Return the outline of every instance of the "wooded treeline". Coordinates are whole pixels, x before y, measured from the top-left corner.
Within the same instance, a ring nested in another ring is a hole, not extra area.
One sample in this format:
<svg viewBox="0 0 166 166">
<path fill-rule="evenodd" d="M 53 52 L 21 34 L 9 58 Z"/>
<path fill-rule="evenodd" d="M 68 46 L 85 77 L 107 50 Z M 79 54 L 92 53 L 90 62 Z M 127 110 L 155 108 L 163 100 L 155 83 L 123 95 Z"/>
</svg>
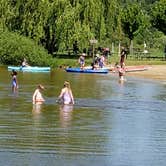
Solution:
<svg viewBox="0 0 166 166">
<path fill-rule="evenodd" d="M 38 44 L 44 46 L 48 51 L 48 53 L 53 54 L 58 51 L 62 51 L 73 47 L 73 44 L 76 40 L 80 49 L 88 47 L 90 39 L 97 39 L 99 43 L 104 46 L 111 45 L 112 42 L 121 42 L 127 44 L 132 40 L 136 40 L 137 44 L 142 44 L 143 41 L 148 41 L 152 47 L 155 45 L 154 40 L 159 39 L 165 39 L 166 29 L 166 0 L 0 0 L 0 27 L 2 31 L 6 31 L 15 32 L 32 39 Z"/>
</svg>

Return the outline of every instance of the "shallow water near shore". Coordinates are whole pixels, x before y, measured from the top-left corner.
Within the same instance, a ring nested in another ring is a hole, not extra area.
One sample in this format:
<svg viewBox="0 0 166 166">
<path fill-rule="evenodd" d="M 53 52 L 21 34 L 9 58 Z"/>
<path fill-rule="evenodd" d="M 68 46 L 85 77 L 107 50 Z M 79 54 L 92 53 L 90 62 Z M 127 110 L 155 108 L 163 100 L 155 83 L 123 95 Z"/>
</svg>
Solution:
<svg viewBox="0 0 166 166">
<path fill-rule="evenodd" d="M 26 73 L 18 72 L 19 90 L 17 94 L 11 94 L 11 78 L 10 73 L 5 68 L 1 68 L 0 85 L 0 157 L 1 165 L 10 166 L 37 165 L 42 166 L 49 165 L 86 166 L 90 165 L 95 166 L 156 166 L 165 166 L 166 158 L 166 85 L 147 79 L 143 79 L 127 76 L 127 81 L 123 83 L 118 83 L 118 76 L 114 74 L 90 74 L 68 73 L 62 70 L 57 70 L 46 73 Z M 65 80 L 70 80 L 75 100 L 75 105 L 63 107 L 55 103 Z M 47 88 L 43 92 L 46 102 L 40 106 L 33 107 L 32 102 L 32 95 L 36 87 L 39 83 L 43 84 Z"/>
</svg>

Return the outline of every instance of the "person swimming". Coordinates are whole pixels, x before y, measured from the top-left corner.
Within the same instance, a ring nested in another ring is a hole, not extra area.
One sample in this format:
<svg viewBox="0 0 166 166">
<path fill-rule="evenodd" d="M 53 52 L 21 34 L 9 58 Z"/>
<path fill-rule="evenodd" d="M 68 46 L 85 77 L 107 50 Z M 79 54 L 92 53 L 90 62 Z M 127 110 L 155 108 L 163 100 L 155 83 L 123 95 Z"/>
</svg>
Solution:
<svg viewBox="0 0 166 166">
<path fill-rule="evenodd" d="M 74 99 L 71 88 L 70 87 L 70 83 L 66 81 L 64 83 L 64 88 L 62 88 L 61 92 L 58 98 L 60 100 L 62 100 L 62 104 L 74 104 Z"/>
</svg>

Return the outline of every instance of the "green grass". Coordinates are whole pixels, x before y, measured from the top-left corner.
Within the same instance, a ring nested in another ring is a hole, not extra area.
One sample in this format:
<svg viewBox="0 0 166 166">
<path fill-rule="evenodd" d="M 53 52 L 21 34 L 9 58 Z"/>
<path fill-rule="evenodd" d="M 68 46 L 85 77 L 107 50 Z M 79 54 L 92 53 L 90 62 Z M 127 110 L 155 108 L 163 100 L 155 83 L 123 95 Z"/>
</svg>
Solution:
<svg viewBox="0 0 166 166">
<path fill-rule="evenodd" d="M 126 60 L 126 65 L 130 66 L 133 65 L 166 65 L 166 61 L 152 60 Z"/>
<path fill-rule="evenodd" d="M 164 60 L 141 60 L 128 58 L 128 59 L 125 60 L 125 62 L 126 66 L 139 65 L 166 65 L 166 61 Z M 70 59 L 54 58 L 55 63 L 53 63 L 57 65 L 53 65 L 54 67 L 65 66 L 77 67 L 79 66 L 78 61 L 78 59 Z M 109 64 L 113 65 L 117 62 L 119 62 L 120 58 L 119 56 L 111 56 L 113 57 L 109 57 L 108 62 L 109 60 Z M 85 65 L 87 66 L 91 65 L 92 62 L 92 58 L 87 58 L 86 56 L 85 61 Z"/>
</svg>

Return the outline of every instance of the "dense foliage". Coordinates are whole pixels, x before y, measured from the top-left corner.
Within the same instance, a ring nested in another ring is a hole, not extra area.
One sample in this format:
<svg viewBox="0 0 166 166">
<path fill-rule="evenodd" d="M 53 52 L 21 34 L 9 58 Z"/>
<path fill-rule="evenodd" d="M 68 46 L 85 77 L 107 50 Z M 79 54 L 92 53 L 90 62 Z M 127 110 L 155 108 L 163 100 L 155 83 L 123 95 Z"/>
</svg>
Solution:
<svg viewBox="0 0 166 166">
<path fill-rule="evenodd" d="M 163 48 L 165 44 L 166 24 L 166 0 L 93 0 L 11 0 L 0 0 L 0 28 L 4 31 L 8 30 L 8 31 L 17 33 L 21 35 L 32 39 L 36 44 L 41 45 L 48 50 L 48 53 L 53 54 L 58 51 L 62 51 L 73 48 L 73 42 L 78 41 L 79 50 L 81 51 L 85 48 L 89 47 L 90 43 L 89 44 L 90 39 L 96 38 L 98 41 L 98 45 L 109 47 L 111 46 L 112 42 L 117 43 L 120 41 L 128 46 L 133 39 L 136 44 L 143 44 L 144 41 L 149 42 L 149 47 L 155 47 L 157 42 L 159 48 Z M 10 36 L 5 40 L 11 40 Z M 20 56 L 24 54 L 17 52 Z M 14 46 L 14 41 L 12 41 Z"/>
<path fill-rule="evenodd" d="M 0 62 L 4 64 L 10 64 L 17 65 L 21 65 L 22 62 L 25 57 L 29 63 L 29 64 L 34 65 L 44 66 L 49 64 L 50 62 L 51 57 L 43 47 L 39 46 L 30 39 L 21 36 L 15 33 L 8 32 L 4 32 L 0 31 L 0 56 Z"/>
</svg>

